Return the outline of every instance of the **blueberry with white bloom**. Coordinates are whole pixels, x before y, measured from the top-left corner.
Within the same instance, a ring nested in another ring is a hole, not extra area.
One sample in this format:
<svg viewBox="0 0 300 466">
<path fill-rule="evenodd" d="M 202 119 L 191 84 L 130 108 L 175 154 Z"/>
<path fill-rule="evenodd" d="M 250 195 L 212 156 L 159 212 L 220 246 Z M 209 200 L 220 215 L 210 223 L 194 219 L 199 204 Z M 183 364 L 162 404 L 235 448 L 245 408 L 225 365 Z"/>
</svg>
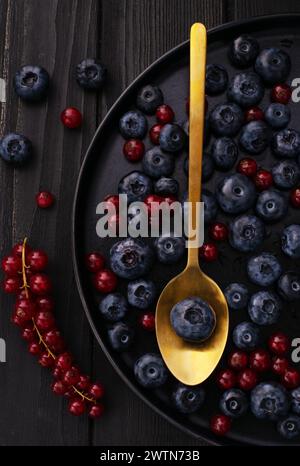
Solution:
<svg viewBox="0 0 300 466">
<path fill-rule="evenodd" d="M 249 299 L 249 294 L 248 290 L 246 286 L 240 283 L 232 283 L 226 287 L 224 291 L 224 294 L 228 305 L 231 309 L 238 310 L 242 309 L 246 307 Z"/>
<path fill-rule="evenodd" d="M 260 291 L 251 296 L 248 307 L 248 312 L 250 317 L 253 322 L 257 324 L 262 326 L 275 324 L 278 320 L 280 315 L 281 307 L 281 303 L 279 299 L 273 292 L 269 291 Z"/>
<path fill-rule="evenodd" d="M 300 257 L 300 225 L 298 224 L 294 224 L 287 226 L 283 231 L 281 235 L 281 246 L 284 253 L 290 257 L 294 259 L 299 259 Z"/>
<path fill-rule="evenodd" d="M 282 272 L 282 268 L 277 258 L 272 254 L 267 252 L 263 252 L 259 254 L 252 257 L 248 260 L 247 267 L 247 272 L 250 280 L 254 283 L 261 286 L 269 286 L 277 280 L 280 276 Z"/>
</svg>

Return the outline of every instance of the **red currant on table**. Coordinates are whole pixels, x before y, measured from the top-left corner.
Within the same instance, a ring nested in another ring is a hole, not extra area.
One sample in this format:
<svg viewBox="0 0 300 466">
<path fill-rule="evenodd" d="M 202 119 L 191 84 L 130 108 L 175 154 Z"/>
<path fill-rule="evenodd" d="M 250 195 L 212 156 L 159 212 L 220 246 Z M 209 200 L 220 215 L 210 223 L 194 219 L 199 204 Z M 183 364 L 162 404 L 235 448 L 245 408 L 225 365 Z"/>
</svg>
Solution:
<svg viewBox="0 0 300 466">
<path fill-rule="evenodd" d="M 52 297 L 50 296 L 38 296 L 36 299 L 36 303 L 39 309 L 40 310 L 52 312 L 54 308 L 54 301 Z"/>
<path fill-rule="evenodd" d="M 106 196 L 104 200 L 105 200 L 107 207 L 108 210 L 110 206 L 111 208 L 113 205 L 117 213 L 119 209 L 119 195 L 110 195 Z M 109 205 L 112 204 L 111 206 Z"/>
<path fill-rule="evenodd" d="M 64 352 L 57 357 L 55 363 L 56 367 L 64 373 L 72 367 L 73 358 L 70 352 Z"/>
<path fill-rule="evenodd" d="M 254 370 L 250 369 L 245 369 L 239 373 L 238 376 L 238 385 L 242 390 L 246 390 L 246 391 L 250 390 L 255 387 L 258 381 L 258 377 L 257 374 Z"/>
<path fill-rule="evenodd" d="M 300 208 L 300 189 L 299 187 L 292 190 L 291 189 L 290 196 L 290 201 L 292 205 L 296 208 Z"/>
<path fill-rule="evenodd" d="M 36 196 L 36 202 L 39 208 L 45 209 L 51 207 L 54 203 L 54 197 L 50 192 L 46 191 L 40 191 Z"/>
<path fill-rule="evenodd" d="M 46 311 L 39 311 L 36 316 L 35 319 L 35 323 L 38 329 L 42 331 L 48 331 L 52 329 L 55 325 L 55 321 L 54 316 L 52 312 Z"/>
<path fill-rule="evenodd" d="M 264 372 L 270 369 L 271 367 L 271 360 L 270 355 L 267 351 L 263 349 L 253 351 L 250 355 L 250 368 L 259 372 Z"/>
<path fill-rule="evenodd" d="M 229 234 L 227 225 L 223 224 L 225 223 L 218 222 L 214 222 L 210 227 L 209 229 L 209 233 L 212 239 L 216 241 L 223 241 L 227 239 Z"/>
<path fill-rule="evenodd" d="M 283 356 L 275 356 L 272 360 L 272 370 L 275 374 L 282 375 L 285 373 L 288 368 L 289 368 L 290 364 L 287 358 Z"/>
<path fill-rule="evenodd" d="M 210 428 L 213 433 L 220 436 L 224 435 L 230 430 L 231 426 L 231 420 L 229 417 L 222 414 L 217 414 L 211 418 L 210 424 Z"/>
<path fill-rule="evenodd" d="M 46 274 L 40 273 L 38 273 L 33 275 L 29 278 L 29 283 L 32 293 L 39 295 L 46 295 L 52 292 L 52 284 L 50 279 Z"/>
<path fill-rule="evenodd" d="M 272 89 L 271 94 L 271 99 L 273 102 L 277 102 L 283 104 L 287 104 L 289 101 L 291 97 L 292 93 L 290 86 L 284 83 L 283 83 L 275 85 Z"/>
<path fill-rule="evenodd" d="M 255 160 L 251 158 L 243 158 L 245 159 L 241 159 L 237 166 L 237 171 L 242 174 L 248 177 L 254 177 L 257 171 L 257 164 Z"/>
<path fill-rule="evenodd" d="M 269 189 L 272 186 L 273 182 L 273 178 L 272 173 L 267 170 L 263 169 L 259 169 L 261 170 L 258 170 L 254 178 L 254 182 L 258 190 L 261 191 Z"/>
<path fill-rule="evenodd" d="M 149 132 L 149 136 L 151 141 L 154 145 L 158 145 L 159 143 L 160 134 L 161 130 L 162 129 L 164 125 L 160 124 L 154 124 L 156 125 L 152 126 Z"/>
<path fill-rule="evenodd" d="M 38 359 L 39 364 L 43 367 L 47 367 L 49 368 L 54 366 L 55 362 L 55 361 L 51 354 L 50 355 L 48 351 L 44 351 L 40 356 L 39 361 Z"/>
<path fill-rule="evenodd" d="M 70 400 L 68 408 L 70 413 L 76 416 L 78 416 L 82 415 L 85 411 L 85 401 L 80 398 L 76 398 Z"/>
<path fill-rule="evenodd" d="M 54 381 L 51 387 L 52 388 L 52 392 L 58 395 L 64 395 L 66 392 L 68 388 L 61 380 L 58 380 Z"/>
<path fill-rule="evenodd" d="M 89 417 L 93 419 L 96 419 L 102 416 L 104 410 L 104 406 L 100 403 L 99 404 L 95 404 L 90 407 L 89 412 Z"/>
<path fill-rule="evenodd" d="M 300 372 L 297 370 L 293 368 L 288 368 L 282 376 L 281 380 L 284 386 L 289 389 L 293 389 L 299 387 L 300 385 Z"/>
<path fill-rule="evenodd" d="M 117 283 L 117 276 L 111 270 L 107 269 L 103 269 L 96 273 L 93 278 L 93 283 L 96 290 L 102 293 L 109 293 L 116 289 Z"/>
<path fill-rule="evenodd" d="M 80 127 L 82 123 L 82 115 L 80 111 L 77 108 L 73 107 L 69 107 L 62 111 L 61 116 L 61 120 L 64 126 L 70 129 L 74 129 Z"/>
<path fill-rule="evenodd" d="M 98 399 L 103 397 L 104 393 L 104 388 L 101 383 L 94 383 L 90 385 L 88 393 L 89 393 L 89 395 L 95 399 Z"/>
<path fill-rule="evenodd" d="M 79 382 L 80 376 L 80 374 L 78 368 L 74 366 L 71 367 L 71 368 L 66 371 L 63 378 L 63 382 L 67 385 L 75 385 Z"/>
<path fill-rule="evenodd" d="M 4 278 L 3 284 L 2 284 L 4 292 L 8 294 L 14 294 L 20 291 L 22 285 L 21 280 L 19 277 L 9 277 L 5 279 Z"/>
<path fill-rule="evenodd" d="M 200 247 L 199 252 L 200 258 L 207 262 L 211 262 L 217 260 L 218 256 L 218 250 L 215 244 L 213 243 L 205 243 Z"/>
<path fill-rule="evenodd" d="M 228 363 L 231 369 L 239 371 L 246 368 L 248 364 L 248 354 L 240 350 L 235 350 L 230 353 L 230 354 L 228 358 Z"/>
<path fill-rule="evenodd" d="M 6 256 L 2 261 L 2 269 L 4 273 L 8 276 L 18 276 L 22 269 L 22 263 L 21 258 L 15 255 L 10 255 L 12 256 Z"/>
<path fill-rule="evenodd" d="M 174 119 L 175 115 L 172 109 L 169 105 L 164 104 L 160 106 L 159 106 L 156 111 L 156 117 L 158 122 L 162 124 L 171 123 Z"/>
<path fill-rule="evenodd" d="M 91 253 L 86 255 L 85 260 L 86 267 L 90 272 L 95 273 L 103 269 L 105 264 L 105 259 L 103 255 L 97 252 L 93 252 Z"/>
<path fill-rule="evenodd" d="M 48 258 L 47 254 L 43 251 L 39 250 L 33 250 L 27 254 L 27 264 L 33 272 L 39 272 L 44 270 L 47 266 L 48 262 Z"/>
<path fill-rule="evenodd" d="M 155 314 L 152 312 L 147 312 L 143 314 L 142 314 L 140 318 L 140 323 L 142 327 L 146 330 L 150 331 L 154 331 L 155 329 Z"/>
<path fill-rule="evenodd" d="M 264 118 L 264 112 L 258 107 L 251 107 L 253 108 L 249 108 L 245 113 L 245 120 L 247 123 L 251 121 L 258 120 L 263 120 Z"/>
<path fill-rule="evenodd" d="M 230 369 L 222 369 L 217 375 L 217 376 L 216 380 L 219 387 L 223 390 L 227 390 L 233 388 L 236 384 L 236 376 L 232 370 Z"/>
<path fill-rule="evenodd" d="M 275 354 L 282 355 L 286 353 L 290 347 L 290 343 L 289 338 L 285 334 L 281 332 L 277 332 L 272 335 L 269 339 L 268 343 L 270 351 L 274 353 Z"/>
<path fill-rule="evenodd" d="M 126 141 L 123 147 L 123 153 L 128 160 L 132 162 L 137 162 L 141 160 L 145 152 L 145 148 L 144 144 L 141 140 L 135 139 L 131 139 L 127 141 Z"/>
</svg>

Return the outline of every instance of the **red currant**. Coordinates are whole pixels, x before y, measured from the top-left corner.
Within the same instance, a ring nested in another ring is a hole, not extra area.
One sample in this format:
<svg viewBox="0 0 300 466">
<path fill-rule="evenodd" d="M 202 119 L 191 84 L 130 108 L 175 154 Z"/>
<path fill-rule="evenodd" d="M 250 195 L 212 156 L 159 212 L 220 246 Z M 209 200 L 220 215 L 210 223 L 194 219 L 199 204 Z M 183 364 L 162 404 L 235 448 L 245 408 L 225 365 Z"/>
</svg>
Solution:
<svg viewBox="0 0 300 466">
<path fill-rule="evenodd" d="M 36 306 L 35 302 L 29 299 L 24 298 L 16 301 L 15 308 L 15 314 L 20 318 L 25 321 L 27 321 L 31 320 L 34 315 L 36 311 Z"/>
<path fill-rule="evenodd" d="M 17 244 L 13 247 L 12 254 L 21 258 L 22 257 L 22 253 L 24 245 L 23 242 Z M 31 250 L 31 249 L 26 243 L 25 249 L 26 247 L 26 256 Z"/>
<path fill-rule="evenodd" d="M 53 329 L 44 334 L 44 338 L 45 342 L 50 349 L 50 350 L 55 352 L 56 353 L 61 353 L 65 348 L 65 343 L 61 335 L 60 331 L 56 329 Z"/>
<path fill-rule="evenodd" d="M 96 290 L 102 293 L 109 293 L 116 289 L 117 283 L 117 276 L 111 270 L 107 269 L 100 270 L 102 271 L 97 272 L 93 278 L 93 283 Z"/>
<path fill-rule="evenodd" d="M 140 140 L 136 139 L 133 139 L 126 141 L 123 147 L 123 153 L 126 158 L 130 161 L 133 162 L 137 162 L 141 160 L 145 152 L 145 148 L 144 143 Z"/>
<path fill-rule="evenodd" d="M 119 208 L 119 195 L 109 195 L 104 198 L 106 199 L 104 199 L 108 207 L 107 208 L 108 210 L 110 205 L 110 207 L 114 206 L 115 211 L 118 212 Z"/>
<path fill-rule="evenodd" d="M 300 189 L 299 187 L 292 190 L 291 189 L 290 196 L 290 201 L 292 205 L 296 208 L 300 208 Z"/>
<path fill-rule="evenodd" d="M 103 255 L 97 252 L 93 252 L 91 253 L 86 255 L 85 260 L 86 267 L 90 272 L 95 273 L 103 269 L 105 264 L 105 260 Z"/>
<path fill-rule="evenodd" d="M 38 329 L 44 332 L 44 331 L 48 331 L 52 329 L 55 325 L 55 320 L 54 316 L 51 312 L 47 311 L 39 311 L 36 316 L 35 319 L 35 323 Z"/>
<path fill-rule="evenodd" d="M 32 342 L 36 340 L 37 339 L 37 335 L 35 329 L 32 327 L 25 327 L 22 332 L 22 338 L 27 341 L 30 342 Z"/>
<path fill-rule="evenodd" d="M 206 262 L 212 262 L 218 259 L 218 250 L 215 244 L 213 243 L 205 243 L 200 247 L 199 252 L 200 258 L 204 260 Z"/>
<path fill-rule="evenodd" d="M 283 356 L 274 356 L 274 357 L 272 361 L 272 370 L 275 374 L 282 375 L 285 373 L 288 368 L 289 368 L 290 364 L 287 358 Z"/>
<path fill-rule="evenodd" d="M 8 276 L 16 276 L 21 272 L 22 268 L 22 262 L 20 258 L 20 257 L 12 255 L 13 256 L 6 256 L 2 261 L 2 269 L 4 273 Z"/>
<path fill-rule="evenodd" d="M 28 288 L 24 288 L 18 291 L 21 291 L 17 294 L 16 298 L 17 302 L 18 300 L 27 299 L 31 299 L 31 300 L 35 299 L 35 298 L 31 292 Z"/>
<path fill-rule="evenodd" d="M 228 363 L 231 369 L 239 371 L 246 368 L 248 364 L 248 354 L 240 350 L 233 350 L 235 351 L 231 352 L 228 358 Z"/>
<path fill-rule="evenodd" d="M 18 315 L 14 312 L 11 317 L 11 322 L 16 325 L 22 328 L 24 328 L 26 327 L 28 323 L 28 319 L 21 317 L 23 316 Z"/>
<path fill-rule="evenodd" d="M 173 110 L 172 109 L 169 105 L 164 104 L 160 106 L 159 106 L 156 111 L 156 117 L 158 122 L 162 124 L 171 123 L 174 119 L 175 115 Z"/>
<path fill-rule="evenodd" d="M 93 383 L 89 388 L 89 395 L 95 399 L 98 399 L 103 397 L 104 393 L 104 388 L 102 384 L 100 383 Z"/>
<path fill-rule="evenodd" d="M 236 384 L 236 377 L 234 373 L 231 369 L 223 369 L 217 374 L 217 378 L 216 380 L 219 387 L 223 390 L 227 390 L 233 388 Z"/>
<path fill-rule="evenodd" d="M 68 408 L 70 413 L 76 416 L 78 416 L 82 415 L 85 411 L 85 401 L 80 398 L 75 398 L 70 400 Z"/>
<path fill-rule="evenodd" d="M 149 134 L 149 136 L 151 141 L 154 145 L 158 145 L 159 143 L 160 134 L 161 130 L 162 129 L 164 125 L 160 124 L 156 124 L 150 129 Z"/>
<path fill-rule="evenodd" d="M 74 129 L 80 127 L 82 124 L 82 115 L 80 111 L 77 108 L 73 107 L 69 107 L 62 111 L 61 116 L 61 120 L 64 126 L 70 129 Z"/>
<path fill-rule="evenodd" d="M 63 377 L 64 373 L 65 372 L 60 369 L 56 367 L 54 367 L 52 374 L 55 379 L 57 379 L 61 380 Z M 55 361 L 55 365 L 57 360 L 57 358 Z"/>
<path fill-rule="evenodd" d="M 237 171 L 242 174 L 248 177 L 254 177 L 257 171 L 257 164 L 255 160 L 250 158 L 243 158 L 245 159 L 241 159 L 237 166 Z"/>
<path fill-rule="evenodd" d="M 264 118 L 264 114 L 262 110 L 258 107 L 253 107 L 246 110 L 245 115 L 245 120 L 247 123 L 251 121 L 258 120 L 263 120 Z"/>
<path fill-rule="evenodd" d="M 40 311 L 47 311 L 52 312 L 54 308 L 54 301 L 52 297 L 50 296 L 38 296 L 36 299 L 36 303 Z"/>
<path fill-rule="evenodd" d="M 272 89 L 271 94 L 271 99 L 273 102 L 277 102 L 283 104 L 287 104 L 289 101 L 291 97 L 292 93 L 290 86 L 284 83 L 283 83 L 275 85 Z"/>
<path fill-rule="evenodd" d="M 272 173 L 264 169 L 259 169 L 261 170 L 258 170 L 254 178 L 254 182 L 258 190 L 261 191 L 269 189 L 272 186 L 273 182 L 273 178 Z"/>
<path fill-rule="evenodd" d="M 88 391 L 88 390 L 90 386 L 90 377 L 86 375 L 80 375 L 80 377 L 78 383 L 76 384 L 76 388 L 82 391 Z"/>
<path fill-rule="evenodd" d="M 214 222 L 210 227 L 209 229 L 209 233 L 212 239 L 216 241 L 223 241 L 227 239 L 229 234 L 227 225 L 223 224 L 225 223 L 218 222 Z"/>
<path fill-rule="evenodd" d="M 65 396 L 70 399 L 72 399 L 78 395 L 73 386 L 69 386 L 66 392 L 65 391 Z"/>
<path fill-rule="evenodd" d="M 56 358 L 56 368 L 63 372 L 64 373 L 72 367 L 73 358 L 70 352 L 65 352 L 61 354 Z"/>
<path fill-rule="evenodd" d="M 270 355 L 266 350 L 262 349 L 260 349 L 253 351 L 250 355 L 250 368 L 257 371 L 258 372 L 264 372 L 270 369 L 271 367 L 271 360 Z"/>
<path fill-rule="evenodd" d="M 36 196 L 36 202 L 39 208 L 45 209 L 51 207 L 54 203 L 54 197 L 50 192 L 46 191 L 40 191 Z"/>
<path fill-rule="evenodd" d="M 246 391 L 250 390 L 255 387 L 258 381 L 258 377 L 256 372 L 252 369 L 245 369 L 239 373 L 238 376 L 238 385 L 242 390 L 246 390 Z"/>
<path fill-rule="evenodd" d="M 43 367 L 47 367 L 49 368 L 54 366 L 55 361 L 53 357 L 47 352 L 49 351 L 44 351 L 40 356 L 39 361 L 38 359 L 39 364 Z"/>
<path fill-rule="evenodd" d="M 21 280 L 19 277 L 9 277 L 3 280 L 2 286 L 5 293 L 10 294 L 14 294 L 20 291 L 22 285 Z"/>
<path fill-rule="evenodd" d="M 104 410 L 104 406 L 100 403 L 101 404 L 94 404 L 90 407 L 89 412 L 89 417 L 93 419 L 94 419 L 98 418 L 102 416 Z"/>
<path fill-rule="evenodd" d="M 32 275 L 29 279 L 29 283 L 31 291 L 35 294 L 40 295 L 45 295 L 49 294 L 52 290 L 52 284 L 50 279 L 46 274 L 40 273 L 39 273 Z"/>
<path fill-rule="evenodd" d="M 68 388 L 61 380 L 58 380 L 54 381 L 51 387 L 52 388 L 52 392 L 58 395 L 64 395 L 68 389 Z"/>
<path fill-rule="evenodd" d="M 66 371 L 63 377 L 63 380 L 66 385 L 75 385 L 79 382 L 80 376 L 80 374 L 78 368 L 74 366 L 71 367 L 71 368 Z"/>
<path fill-rule="evenodd" d="M 277 332 L 272 335 L 269 339 L 268 343 L 270 351 L 276 354 L 281 355 L 286 354 L 290 346 L 290 342 L 288 336 L 281 332 Z"/>
<path fill-rule="evenodd" d="M 48 262 L 48 258 L 47 254 L 43 251 L 39 250 L 34 250 L 30 252 L 29 252 L 27 256 L 27 264 L 33 272 L 39 272 L 44 270 L 47 266 Z"/>
<path fill-rule="evenodd" d="M 300 383 L 300 372 L 297 370 L 293 368 L 290 368 L 286 370 L 281 379 L 284 386 L 289 389 L 293 389 L 299 387 Z"/>
<path fill-rule="evenodd" d="M 217 435 L 222 436 L 224 435 L 230 430 L 231 426 L 231 420 L 229 417 L 222 414 L 217 414 L 211 418 L 210 424 L 210 428 L 213 433 Z"/>
<path fill-rule="evenodd" d="M 31 353 L 33 355 L 38 355 L 40 354 L 42 349 L 41 348 L 40 344 L 38 342 L 34 342 L 34 341 L 30 343 L 29 342 L 28 349 L 29 353 Z"/>
<path fill-rule="evenodd" d="M 149 331 L 154 331 L 155 329 L 155 314 L 152 312 L 147 312 L 143 314 L 142 314 L 140 318 L 140 323 L 143 328 Z"/>
</svg>

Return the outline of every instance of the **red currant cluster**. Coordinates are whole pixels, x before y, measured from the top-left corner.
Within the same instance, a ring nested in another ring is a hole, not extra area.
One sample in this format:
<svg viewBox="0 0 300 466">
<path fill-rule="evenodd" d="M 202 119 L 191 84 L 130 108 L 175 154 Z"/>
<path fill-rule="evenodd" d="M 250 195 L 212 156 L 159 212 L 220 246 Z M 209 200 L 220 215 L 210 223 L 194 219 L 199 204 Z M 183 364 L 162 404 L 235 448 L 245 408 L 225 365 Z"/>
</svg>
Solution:
<svg viewBox="0 0 300 466">
<path fill-rule="evenodd" d="M 250 391 L 256 386 L 259 380 L 259 375 L 269 371 L 276 375 L 279 375 L 281 383 L 288 389 L 294 389 L 300 386 L 300 372 L 293 367 L 287 355 L 291 345 L 288 337 L 283 332 L 277 332 L 270 336 L 268 343 L 269 351 L 262 349 L 255 350 L 249 354 L 240 350 L 234 350 L 229 354 L 228 361 L 228 367 L 218 372 L 216 379 L 218 387 L 222 390 L 228 390 L 237 386 L 239 388 L 245 391 Z M 218 414 L 212 417 L 210 426 L 212 431 L 218 435 L 224 435 L 230 430 L 231 424 L 231 419 L 227 416 L 222 414 Z"/>
<path fill-rule="evenodd" d="M 2 268 L 6 276 L 3 282 L 3 291 L 16 295 L 16 302 L 14 312 L 12 316 L 12 322 L 21 328 L 23 339 L 28 342 L 28 351 L 39 358 L 38 361 L 41 366 L 52 369 L 54 378 L 51 390 L 56 394 L 66 396 L 69 400 L 69 412 L 77 416 L 82 414 L 87 410 L 91 418 L 101 417 L 104 407 L 98 400 L 103 397 L 104 391 L 103 386 L 99 383 L 92 383 L 89 377 L 80 373 L 79 369 L 73 362 L 73 358 L 70 352 L 66 350 L 65 343 L 56 325 L 55 318 L 53 313 L 54 303 L 51 296 L 52 284 L 48 275 L 44 273 L 48 260 L 46 253 L 40 250 L 33 250 L 27 245 L 26 238 L 23 243 L 18 244 L 13 248 L 12 253 L 2 260 Z"/>
</svg>

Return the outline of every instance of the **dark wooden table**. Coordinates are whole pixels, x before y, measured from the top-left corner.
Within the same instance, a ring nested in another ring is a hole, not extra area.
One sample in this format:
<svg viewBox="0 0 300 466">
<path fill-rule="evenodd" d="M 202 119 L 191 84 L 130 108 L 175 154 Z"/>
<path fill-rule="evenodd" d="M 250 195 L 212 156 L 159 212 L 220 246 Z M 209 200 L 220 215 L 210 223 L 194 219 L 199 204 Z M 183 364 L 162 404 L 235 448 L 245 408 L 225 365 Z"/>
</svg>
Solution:
<svg viewBox="0 0 300 466">
<path fill-rule="evenodd" d="M 0 445 L 200 445 L 204 443 L 187 436 L 161 418 L 132 393 L 111 367 L 93 338 L 83 311 L 74 280 L 71 256 L 71 213 L 75 184 L 83 155 L 99 122 L 122 91 L 140 72 L 163 53 L 188 38 L 190 25 L 195 21 L 202 21 L 210 28 L 225 22 L 265 14 L 300 11 L 300 1 L 280 0 L 11 0 L 0 0 L 0 77 L 6 80 L 7 102 L 0 103 L 1 135 L 15 130 L 28 136 L 33 142 L 35 150 L 34 162 L 22 169 L 14 170 L 0 162 L 1 197 L 0 208 L 0 248 L 1 256 L 7 252 L 15 242 L 27 235 L 33 247 L 46 249 L 50 258 L 50 271 L 54 281 L 57 320 L 73 353 L 83 369 L 105 383 L 107 391 L 107 411 L 105 416 L 96 423 L 89 422 L 86 417 L 78 419 L 68 414 L 64 401 L 54 396 L 50 389 L 51 377 L 27 352 L 18 330 L 10 322 L 13 300 L 1 293 L 0 316 L 0 336 L 7 341 L 7 362 L 0 364 Z M 19 101 L 12 90 L 12 79 L 16 70 L 23 64 L 40 64 L 48 70 L 52 78 L 51 92 L 46 104 L 28 105 Z M 83 92 L 76 83 L 73 76 L 75 66 L 82 58 L 98 56 L 107 65 L 110 76 L 107 87 L 99 97 Z M 82 110 L 85 124 L 80 132 L 64 130 L 58 118 L 64 106 L 75 106 Z M 41 188 L 52 191 L 58 201 L 51 211 L 36 210 L 34 196 Z"/>
</svg>

